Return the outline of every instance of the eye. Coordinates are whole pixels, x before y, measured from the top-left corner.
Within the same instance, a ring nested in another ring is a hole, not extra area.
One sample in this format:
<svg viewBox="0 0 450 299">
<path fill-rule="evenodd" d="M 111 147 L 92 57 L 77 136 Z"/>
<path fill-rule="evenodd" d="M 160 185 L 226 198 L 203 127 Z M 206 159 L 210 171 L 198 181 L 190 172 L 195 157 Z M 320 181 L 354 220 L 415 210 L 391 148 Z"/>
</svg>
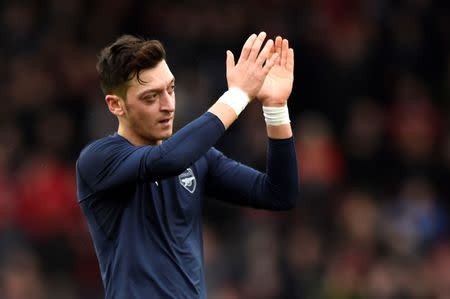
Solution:
<svg viewBox="0 0 450 299">
<path fill-rule="evenodd" d="M 157 94 L 155 93 L 151 93 L 153 94 L 148 94 L 143 97 L 143 100 L 147 102 L 152 102 L 156 101 L 157 97 Z"/>
<path fill-rule="evenodd" d="M 173 94 L 173 93 L 175 90 L 175 84 L 171 84 L 173 85 L 169 86 L 168 91 L 169 94 Z"/>
</svg>

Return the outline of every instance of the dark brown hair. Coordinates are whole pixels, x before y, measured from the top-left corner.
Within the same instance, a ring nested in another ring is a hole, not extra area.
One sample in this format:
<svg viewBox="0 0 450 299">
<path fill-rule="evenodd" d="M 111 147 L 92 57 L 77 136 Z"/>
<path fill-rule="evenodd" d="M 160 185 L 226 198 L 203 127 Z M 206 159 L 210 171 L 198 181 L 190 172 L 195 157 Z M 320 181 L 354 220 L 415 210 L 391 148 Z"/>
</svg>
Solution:
<svg viewBox="0 0 450 299">
<path fill-rule="evenodd" d="M 128 82 L 136 75 L 138 82 L 143 83 L 139 76 L 142 70 L 155 67 L 160 61 L 165 60 L 166 56 L 165 50 L 162 44 L 157 40 L 147 40 L 130 35 L 123 35 L 110 45 L 102 49 L 98 57 L 97 70 L 100 78 L 100 82 L 102 90 L 105 94 L 117 93 L 125 98 Z"/>
</svg>

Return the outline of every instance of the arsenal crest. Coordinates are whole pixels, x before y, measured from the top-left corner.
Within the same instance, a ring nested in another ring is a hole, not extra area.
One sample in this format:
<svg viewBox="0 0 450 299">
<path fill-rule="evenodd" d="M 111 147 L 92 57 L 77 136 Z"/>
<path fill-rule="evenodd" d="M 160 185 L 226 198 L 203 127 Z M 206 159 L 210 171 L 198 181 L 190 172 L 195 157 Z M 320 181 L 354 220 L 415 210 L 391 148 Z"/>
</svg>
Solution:
<svg viewBox="0 0 450 299">
<path fill-rule="evenodd" d="M 178 176 L 180 184 L 187 190 L 191 193 L 194 193 L 196 188 L 196 179 L 193 172 L 191 168 L 187 168 L 183 173 Z"/>
</svg>

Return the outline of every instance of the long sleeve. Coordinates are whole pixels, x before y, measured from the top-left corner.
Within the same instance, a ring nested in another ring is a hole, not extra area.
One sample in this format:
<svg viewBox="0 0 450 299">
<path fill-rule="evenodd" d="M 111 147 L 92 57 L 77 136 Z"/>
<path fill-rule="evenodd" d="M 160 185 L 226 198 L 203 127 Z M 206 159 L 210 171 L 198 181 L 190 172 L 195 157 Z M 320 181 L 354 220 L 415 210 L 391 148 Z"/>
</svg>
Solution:
<svg viewBox="0 0 450 299">
<path fill-rule="evenodd" d="M 77 170 L 79 178 L 94 192 L 108 189 L 123 184 L 141 180 L 156 180 L 179 174 L 208 151 L 224 133 L 225 129 L 220 120 L 214 114 L 206 113 L 184 127 L 160 145 L 156 146 L 134 146 L 120 136 L 106 137 L 91 144 L 83 150 L 77 162 Z"/>
<path fill-rule="evenodd" d="M 266 173 L 263 173 L 228 158 L 220 152 L 215 149 L 211 149 L 207 154 L 209 165 L 209 173 L 207 187 L 207 194 L 216 197 L 221 200 L 240 205 L 249 206 L 257 208 L 275 210 L 284 210 L 292 208 L 295 204 L 298 194 L 298 174 L 297 163 L 293 138 L 282 140 L 275 140 L 269 139 L 268 146 Z"/>
</svg>

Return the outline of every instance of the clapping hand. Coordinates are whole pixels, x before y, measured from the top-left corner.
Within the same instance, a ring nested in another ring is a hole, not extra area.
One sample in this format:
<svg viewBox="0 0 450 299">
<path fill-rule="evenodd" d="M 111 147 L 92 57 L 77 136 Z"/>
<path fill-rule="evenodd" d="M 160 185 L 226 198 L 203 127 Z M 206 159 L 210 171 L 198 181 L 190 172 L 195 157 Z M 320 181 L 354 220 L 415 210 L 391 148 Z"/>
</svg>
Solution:
<svg viewBox="0 0 450 299">
<path fill-rule="evenodd" d="M 276 36 L 275 43 L 272 49 L 272 55 L 277 55 L 273 66 L 266 77 L 262 87 L 257 95 L 257 99 L 265 106 L 283 106 L 287 104 L 287 101 L 291 93 L 293 85 L 294 59 L 294 53 L 292 48 L 289 48 L 289 44 L 287 39 L 283 39 L 279 36 Z"/>
</svg>

